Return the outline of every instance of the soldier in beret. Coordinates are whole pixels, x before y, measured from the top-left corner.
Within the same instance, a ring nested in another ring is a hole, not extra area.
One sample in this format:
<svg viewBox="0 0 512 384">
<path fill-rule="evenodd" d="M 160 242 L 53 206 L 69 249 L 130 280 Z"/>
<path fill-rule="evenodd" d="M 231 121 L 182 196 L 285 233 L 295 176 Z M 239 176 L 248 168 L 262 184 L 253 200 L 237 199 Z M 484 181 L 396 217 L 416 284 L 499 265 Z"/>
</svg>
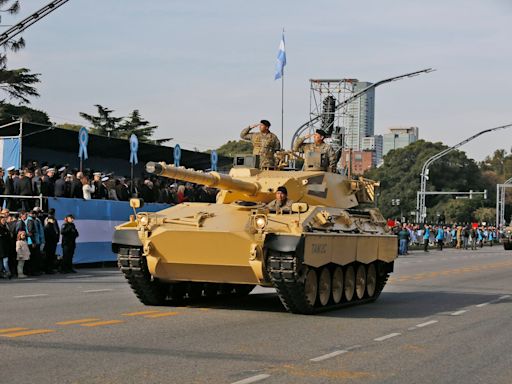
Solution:
<svg viewBox="0 0 512 384">
<path fill-rule="evenodd" d="M 328 164 L 327 171 L 332 172 L 336 172 L 336 161 L 337 159 L 336 154 L 332 147 L 327 143 L 324 142 L 324 140 L 327 136 L 326 132 L 318 128 L 314 134 L 309 134 L 305 136 L 297 138 L 293 146 L 293 152 L 300 152 L 304 153 L 313 151 L 314 152 L 318 152 L 325 155 L 327 158 Z M 313 143 L 305 143 L 305 141 L 313 136 Z"/>
<path fill-rule="evenodd" d="M 275 166 L 274 154 L 281 148 L 280 142 L 276 135 L 270 132 L 269 129 L 271 125 L 268 120 L 261 120 L 260 123 L 254 124 L 242 130 L 240 137 L 244 140 L 253 142 L 253 155 L 260 155 L 260 168 L 270 168 Z M 251 129 L 259 127 L 259 132 L 255 133 L 250 133 Z"/>
</svg>

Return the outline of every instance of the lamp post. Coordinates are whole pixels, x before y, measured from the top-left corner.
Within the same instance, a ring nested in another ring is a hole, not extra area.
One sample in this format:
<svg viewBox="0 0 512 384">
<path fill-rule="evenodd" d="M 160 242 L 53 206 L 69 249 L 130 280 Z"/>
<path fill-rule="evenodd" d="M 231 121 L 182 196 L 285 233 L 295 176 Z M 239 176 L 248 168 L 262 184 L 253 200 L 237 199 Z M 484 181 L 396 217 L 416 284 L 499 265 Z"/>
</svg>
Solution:
<svg viewBox="0 0 512 384">
<path fill-rule="evenodd" d="M 426 193 L 426 184 L 429 177 L 429 166 L 435 161 L 439 159 L 454 150 L 469 142 L 483 134 L 494 131 L 498 130 L 512 127 L 512 124 L 508 124 L 506 125 L 500 126 L 489 129 L 483 130 L 459 143 L 440 152 L 429 158 L 424 164 L 421 172 L 420 189 L 417 193 L 417 216 L 416 218 L 418 223 L 424 223 L 426 216 Z"/>
<path fill-rule="evenodd" d="M 391 199 L 391 203 L 393 207 L 394 206 L 400 207 L 400 221 L 404 221 L 402 219 L 403 217 L 401 203 L 400 199 L 399 198 L 397 199 Z"/>
</svg>

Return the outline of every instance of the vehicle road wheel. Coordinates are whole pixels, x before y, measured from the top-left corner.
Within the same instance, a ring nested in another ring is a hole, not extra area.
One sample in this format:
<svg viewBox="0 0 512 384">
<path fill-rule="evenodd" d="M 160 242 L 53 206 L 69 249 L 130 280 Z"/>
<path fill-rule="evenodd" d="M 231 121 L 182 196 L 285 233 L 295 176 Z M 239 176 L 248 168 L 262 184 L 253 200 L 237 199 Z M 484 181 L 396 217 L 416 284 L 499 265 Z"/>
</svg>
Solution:
<svg viewBox="0 0 512 384">
<path fill-rule="evenodd" d="M 312 308 L 315 304 L 318 290 L 318 281 L 316 271 L 311 269 L 307 272 L 304 285 L 304 289 L 305 299 Z"/>
<path fill-rule="evenodd" d="M 341 302 L 343 295 L 343 290 L 344 286 L 343 281 L 344 281 L 343 276 L 343 272 L 342 268 L 338 266 L 335 269 L 332 276 L 332 295 L 334 303 L 337 304 Z"/>
<path fill-rule="evenodd" d="M 345 297 L 347 301 L 351 301 L 354 295 L 355 287 L 355 275 L 353 266 L 348 266 L 345 271 L 344 286 L 344 291 Z"/>
<path fill-rule="evenodd" d="M 216 297 L 218 293 L 219 289 L 219 284 L 215 283 L 206 283 L 204 287 L 204 293 L 205 297 Z"/>
<path fill-rule="evenodd" d="M 203 289 L 203 283 L 191 282 L 190 284 L 189 282 L 188 293 L 188 298 L 191 299 L 197 299 L 202 297 Z"/>
<path fill-rule="evenodd" d="M 364 296 L 366 288 L 366 268 L 364 264 L 360 264 L 357 269 L 356 278 L 356 295 L 358 299 L 362 299 Z"/>
<path fill-rule="evenodd" d="M 329 269 L 326 267 L 324 267 L 321 272 L 318 285 L 318 295 L 321 306 L 326 306 L 329 301 L 331 294 L 331 277 Z"/>
<path fill-rule="evenodd" d="M 367 272 L 366 283 L 367 289 L 367 293 L 369 297 L 373 297 L 375 293 L 377 278 L 376 270 L 375 265 L 376 264 L 372 263 L 368 266 Z"/>
</svg>

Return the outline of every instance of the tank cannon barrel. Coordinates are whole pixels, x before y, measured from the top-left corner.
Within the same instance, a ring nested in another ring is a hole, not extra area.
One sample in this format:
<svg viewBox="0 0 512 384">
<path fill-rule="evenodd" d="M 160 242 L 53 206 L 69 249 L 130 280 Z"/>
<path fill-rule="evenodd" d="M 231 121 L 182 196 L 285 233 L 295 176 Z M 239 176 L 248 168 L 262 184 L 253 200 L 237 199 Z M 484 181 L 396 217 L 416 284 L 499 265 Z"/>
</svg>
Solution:
<svg viewBox="0 0 512 384">
<path fill-rule="evenodd" d="M 238 191 L 252 196 L 257 194 L 260 188 L 258 184 L 233 178 L 227 175 L 221 174 L 217 172 L 211 172 L 207 173 L 190 169 L 186 169 L 182 167 L 175 167 L 174 165 L 163 162 L 158 163 L 154 162 L 148 162 L 146 165 L 146 172 L 165 177 L 194 183 L 225 190 Z"/>
</svg>

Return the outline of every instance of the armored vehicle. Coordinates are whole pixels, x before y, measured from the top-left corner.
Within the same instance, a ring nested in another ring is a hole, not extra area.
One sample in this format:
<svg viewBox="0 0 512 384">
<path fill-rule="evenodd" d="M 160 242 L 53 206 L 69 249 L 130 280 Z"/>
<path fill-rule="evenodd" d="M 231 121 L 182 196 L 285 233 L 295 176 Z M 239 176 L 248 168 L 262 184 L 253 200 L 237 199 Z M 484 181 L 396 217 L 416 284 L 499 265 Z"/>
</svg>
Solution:
<svg viewBox="0 0 512 384">
<path fill-rule="evenodd" d="M 182 203 L 156 213 L 138 212 L 128 222 L 117 227 L 113 237 L 113 251 L 118 254 L 118 264 L 139 300 L 146 305 L 163 305 L 184 300 L 223 295 L 246 295 L 257 285 L 275 288 L 284 306 L 289 312 L 307 314 L 375 300 L 384 288 L 397 254 L 397 238 L 391 234 L 382 215 L 373 205 L 375 182 L 362 178 L 355 180 L 340 174 L 326 172 L 312 160 L 307 160 L 303 170 L 259 170 L 254 156 L 235 157 L 235 165 L 228 175 L 216 172 L 206 173 L 162 163 L 147 162 L 146 171 L 155 175 L 201 184 L 219 189 L 216 203 Z M 289 210 L 271 211 L 266 205 L 275 198 L 276 191 L 281 185 L 287 189 L 289 199 L 294 202 Z M 132 199 L 130 203 L 134 210 L 144 204 L 138 199 Z M 360 203 L 368 203 L 369 208 L 361 208 Z"/>
</svg>

